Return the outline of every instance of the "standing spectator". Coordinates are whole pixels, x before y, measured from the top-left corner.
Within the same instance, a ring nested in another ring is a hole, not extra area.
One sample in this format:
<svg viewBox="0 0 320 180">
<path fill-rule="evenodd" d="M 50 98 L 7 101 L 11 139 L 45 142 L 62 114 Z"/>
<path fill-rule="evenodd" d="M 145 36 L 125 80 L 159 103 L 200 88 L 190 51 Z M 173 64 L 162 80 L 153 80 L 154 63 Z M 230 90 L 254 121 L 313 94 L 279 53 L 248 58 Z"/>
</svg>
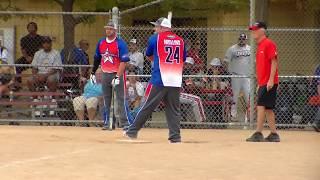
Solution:
<svg viewBox="0 0 320 180">
<path fill-rule="evenodd" d="M 264 22 L 257 22 L 248 29 L 251 30 L 253 38 L 254 38 L 257 44 L 256 57 L 256 64 L 257 80 L 259 88 L 258 90 L 257 107 L 257 125 L 256 132 L 246 141 L 255 142 L 261 142 L 265 141 L 272 142 L 280 142 L 280 138 L 276 131 L 274 108 L 276 103 L 277 89 L 279 81 L 278 74 L 278 65 L 277 48 L 275 43 L 266 37 L 266 31 L 267 27 Z M 264 138 L 262 132 L 266 116 L 271 132 L 268 137 Z"/>
<path fill-rule="evenodd" d="M 139 107 L 143 96 L 144 94 L 144 87 L 142 83 L 138 81 L 137 82 L 137 77 L 128 77 L 128 81 L 126 83 L 126 90 L 128 95 L 127 99 L 128 98 L 129 105 L 131 109 L 135 109 Z M 130 72 L 129 75 L 135 75 L 135 73 L 134 72 Z"/>
<path fill-rule="evenodd" d="M 250 52 L 250 46 L 246 43 L 247 39 L 247 35 L 243 33 L 241 33 L 238 40 L 238 43 L 231 46 L 226 52 L 224 61 L 226 62 L 228 67 L 228 71 L 233 75 L 246 75 L 248 76 L 250 72 L 250 63 L 251 59 Z M 250 85 L 250 79 L 248 78 L 232 78 L 231 82 L 233 94 L 233 103 L 234 103 L 231 107 L 231 114 L 233 118 L 237 118 L 237 113 L 238 101 L 240 92 L 243 92 L 245 99 L 247 105 L 249 101 Z"/>
<path fill-rule="evenodd" d="M 131 39 L 129 45 L 129 59 L 130 57 L 129 65 L 128 69 L 132 71 L 133 70 L 137 70 L 137 74 L 141 74 L 143 73 L 144 61 L 144 57 L 142 53 L 138 51 L 137 40 L 135 39 Z"/>
<path fill-rule="evenodd" d="M 60 77 L 60 71 L 63 69 L 60 67 L 40 67 L 44 65 L 61 66 L 62 64 L 60 55 L 58 51 L 52 48 L 52 41 L 50 37 L 44 35 L 42 44 L 44 48 L 40 50 L 35 53 L 32 63 L 34 66 L 32 70 L 32 76 L 28 79 L 27 83 L 30 90 L 31 91 L 36 91 L 36 88 L 40 85 L 45 85 L 48 87 L 49 91 L 54 92 L 57 90 L 57 85 L 59 81 Z"/>
<path fill-rule="evenodd" d="M 84 93 L 80 96 L 77 97 L 73 99 L 73 105 L 75 112 L 77 116 L 80 121 L 84 120 L 84 113 L 85 107 L 87 108 L 88 116 L 89 120 L 94 120 L 95 117 L 97 112 L 97 108 L 99 103 L 99 97 L 100 99 L 103 94 L 102 89 L 102 77 L 102 73 L 101 69 L 98 69 L 96 73 L 96 82 L 98 83 L 94 83 L 91 81 L 87 81 L 86 85 L 84 87 Z"/>
<path fill-rule="evenodd" d="M 149 38 L 146 54 L 149 58 L 153 59 L 154 63 L 152 73 L 151 81 L 146 91 L 147 96 L 145 102 L 138 113 L 133 123 L 129 127 L 125 134 L 126 138 L 132 139 L 137 138 L 138 132 L 142 127 L 150 116 L 155 108 L 159 105 L 161 100 L 163 100 L 166 107 L 166 117 L 169 129 L 169 143 L 177 143 L 181 142 L 180 129 L 180 121 L 181 117 L 180 112 L 180 102 L 179 100 L 182 81 L 183 65 L 186 58 L 186 53 L 183 39 L 171 31 L 171 18 L 160 18 L 155 22 L 151 23 L 155 25 L 154 29 L 156 33 Z"/>
<path fill-rule="evenodd" d="M 42 37 L 38 34 L 37 33 L 38 28 L 36 23 L 35 22 L 31 22 L 27 24 L 27 28 L 28 32 L 30 33 L 22 38 L 21 38 L 20 42 L 22 57 L 21 56 L 18 60 L 17 58 L 16 64 L 30 64 L 33 60 L 34 55 L 42 46 Z M 20 75 L 24 70 L 28 69 L 28 67 L 16 67 L 17 76 L 18 75 Z M 20 84 L 21 82 L 21 77 L 17 77 L 17 80 Z"/>
<path fill-rule="evenodd" d="M 129 60 L 128 49 L 125 41 L 118 37 L 116 31 L 117 27 L 115 23 L 110 20 L 107 25 L 104 26 L 106 34 L 106 37 L 100 39 L 97 44 L 96 51 L 94 58 L 94 66 L 91 73 L 91 79 L 94 83 L 95 79 L 95 73 L 101 63 L 101 68 L 103 72 L 102 78 L 103 82 L 102 86 L 103 90 L 104 102 L 107 114 L 105 118 L 109 119 L 111 101 L 112 97 L 112 90 L 116 93 L 117 102 L 120 118 L 120 127 L 126 128 L 130 124 L 131 120 L 128 112 L 128 108 L 125 101 L 125 85 L 124 87 L 125 78 L 124 74 L 127 63 Z M 108 125 L 106 123 L 103 130 L 108 129 Z"/>
<path fill-rule="evenodd" d="M 318 99 L 316 100 L 317 102 L 313 105 L 317 106 L 314 108 L 317 108 L 316 112 L 317 112 L 315 116 L 313 124 L 313 128 L 318 132 L 320 132 L 320 64 L 319 64 L 315 72 L 315 76 L 319 76 L 318 77 L 313 79 L 312 82 L 312 86 L 314 89 L 313 97 L 317 97 L 314 99 Z"/>
<path fill-rule="evenodd" d="M 193 73 L 196 74 L 200 73 L 202 70 L 202 73 L 205 69 L 205 63 L 201 57 L 200 52 L 201 48 L 201 44 L 200 40 L 196 40 L 195 44 L 187 45 L 191 47 L 190 48 L 187 53 L 188 57 L 190 57 L 194 59 Z"/>
<path fill-rule="evenodd" d="M 7 48 L 6 48 L 2 45 L 2 41 L 0 39 L 0 63 L 8 63 L 6 64 L 10 63 L 8 61 L 8 52 Z"/>
</svg>

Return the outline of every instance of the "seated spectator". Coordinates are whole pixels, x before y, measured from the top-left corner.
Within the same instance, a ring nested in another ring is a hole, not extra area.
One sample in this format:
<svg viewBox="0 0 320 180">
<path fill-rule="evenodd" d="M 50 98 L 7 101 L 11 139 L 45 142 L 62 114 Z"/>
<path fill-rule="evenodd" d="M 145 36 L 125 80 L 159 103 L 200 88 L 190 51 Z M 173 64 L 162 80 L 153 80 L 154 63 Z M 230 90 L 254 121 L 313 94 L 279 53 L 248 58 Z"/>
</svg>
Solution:
<svg viewBox="0 0 320 180">
<path fill-rule="evenodd" d="M 28 32 L 30 33 L 22 38 L 21 38 L 20 42 L 22 57 L 21 56 L 18 60 L 17 58 L 16 64 L 30 64 L 33 60 L 34 55 L 42 46 L 42 36 L 41 36 L 38 34 L 37 33 L 38 28 L 36 23 L 35 22 L 31 22 L 27 24 L 27 28 Z M 19 75 L 25 70 L 29 68 L 30 67 L 16 67 L 16 71 L 18 75 Z M 19 77 L 16 78 L 17 82 L 21 83 L 22 82 L 21 77 L 17 76 Z"/>
<path fill-rule="evenodd" d="M 60 78 L 61 67 L 40 67 L 44 65 L 61 66 L 62 64 L 60 55 L 58 51 L 54 49 L 52 49 L 52 41 L 50 37 L 46 36 L 44 37 L 43 38 L 43 49 L 40 50 L 36 52 L 33 60 L 32 63 L 34 66 L 32 70 L 32 75 L 27 81 L 28 86 L 31 92 L 32 91 L 36 91 L 36 88 L 42 85 L 46 85 L 49 90 L 49 91 L 54 92 L 57 90 L 57 86 Z M 58 98 L 57 96 L 56 99 Z"/>
<path fill-rule="evenodd" d="M 13 69 L 12 67 L 4 66 L 0 66 L 0 99 L 1 99 L 3 94 L 9 91 L 9 86 L 13 84 L 14 82 Z M 0 64 L 5 64 L 7 63 L 1 60 L 0 59 Z"/>
<path fill-rule="evenodd" d="M 87 108 L 88 116 L 89 120 L 94 120 L 95 117 L 97 112 L 97 108 L 99 103 L 99 98 L 103 96 L 102 87 L 102 83 L 101 85 L 102 79 L 102 72 L 99 68 L 96 72 L 96 79 L 97 83 L 95 85 L 92 81 L 88 80 L 84 88 L 84 93 L 80 96 L 73 99 L 73 106 L 77 116 L 78 120 L 84 120 L 85 107 Z"/>
<path fill-rule="evenodd" d="M 137 82 L 137 77 L 128 77 L 128 79 L 126 83 L 126 89 L 128 97 L 129 106 L 131 110 L 135 109 L 139 107 L 143 96 L 144 94 L 144 87 L 142 83 L 138 81 Z M 129 75 L 135 75 L 135 73 L 134 72 L 130 72 Z"/>
<path fill-rule="evenodd" d="M 89 45 L 88 41 L 84 40 L 80 40 L 79 43 L 79 47 L 71 47 L 70 49 L 66 48 L 62 49 L 60 54 L 61 56 L 62 63 L 68 65 L 89 65 L 89 57 L 87 53 L 86 54 L 87 49 L 88 51 Z M 84 85 L 87 78 L 88 80 L 89 73 L 88 68 L 80 68 L 80 72 L 78 67 L 65 67 L 63 71 L 64 74 L 69 74 L 79 75 L 75 77 L 69 77 L 63 78 L 62 82 L 68 83 L 72 83 L 73 87 L 74 88 L 78 88 L 82 89 L 83 86 L 80 85 Z"/>
<path fill-rule="evenodd" d="M 206 84 L 206 88 L 214 90 L 223 90 L 230 86 L 230 84 L 227 79 L 228 78 L 213 77 L 209 77 L 211 78 L 205 78 L 203 79 Z M 209 74 L 207 75 L 225 75 L 228 73 L 224 71 L 224 68 L 219 58 L 213 58 L 210 62 L 210 66 L 207 73 Z"/>
<path fill-rule="evenodd" d="M 137 41 L 136 39 L 131 39 L 129 45 L 129 56 L 130 60 L 128 66 L 129 71 L 134 71 L 138 74 L 142 74 L 143 73 L 144 61 L 144 57 L 142 53 L 138 50 Z"/>
<path fill-rule="evenodd" d="M 195 95 L 193 95 L 195 92 L 192 93 L 192 87 L 189 86 L 194 86 L 194 84 L 192 80 L 192 78 L 183 78 L 185 79 L 183 83 L 183 90 L 180 95 L 180 97 L 179 99 L 181 104 L 190 104 L 192 108 L 192 111 L 196 121 L 199 122 L 204 122 L 206 119 L 206 117 L 202 103 L 202 101 L 200 97 Z M 184 66 L 184 75 L 191 75 L 191 71 L 193 64 L 194 66 L 194 62 L 193 58 L 189 57 L 187 57 Z M 188 91 L 188 93 L 186 93 L 186 88 Z"/>
</svg>

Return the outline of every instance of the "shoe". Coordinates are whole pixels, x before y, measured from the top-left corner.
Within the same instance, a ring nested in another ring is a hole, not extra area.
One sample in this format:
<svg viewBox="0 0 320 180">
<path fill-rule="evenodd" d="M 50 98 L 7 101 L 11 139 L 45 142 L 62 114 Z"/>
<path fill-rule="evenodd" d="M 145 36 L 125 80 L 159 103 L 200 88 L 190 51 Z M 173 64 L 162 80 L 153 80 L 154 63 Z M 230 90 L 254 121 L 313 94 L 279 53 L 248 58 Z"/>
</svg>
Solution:
<svg viewBox="0 0 320 180">
<path fill-rule="evenodd" d="M 280 142 L 280 138 L 278 134 L 276 133 L 270 133 L 265 139 L 266 142 Z"/>
<path fill-rule="evenodd" d="M 182 143 L 181 139 L 177 139 L 179 140 L 169 140 L 169 143 L 172 144 L 177 144 Z"/>
<path fill-rule="evenodd" d="M 316 132 L 320 132 L 320 127 L 317 123 L 313 122 L 315 123 L 312 123 L 312 126 Z"/>
<path fill-rule="evenodd" d="M 252 136 L 246 139 L 247 142 L 264 142 L 264 138 L 262 133 L 260 132 L 255 132 Z"/>
<path fill-rule="evenodd" d="M 128 135 L 127 132 L 123 132 L 123 137 L 129 140 L 133 140 L 137 139 L 137 134 L 136 136 L 132 135 Z"/>
</svg>

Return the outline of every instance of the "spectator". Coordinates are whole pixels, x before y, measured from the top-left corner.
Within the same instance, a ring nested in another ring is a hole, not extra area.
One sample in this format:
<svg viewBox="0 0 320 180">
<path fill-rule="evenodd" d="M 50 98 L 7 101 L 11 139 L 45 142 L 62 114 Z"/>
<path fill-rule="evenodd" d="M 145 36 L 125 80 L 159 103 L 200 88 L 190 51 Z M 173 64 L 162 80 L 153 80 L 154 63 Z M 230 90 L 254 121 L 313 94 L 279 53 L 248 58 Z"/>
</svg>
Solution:
<svg viewBox="0 0 320 180">
<path fill-rule="evenodd" d="M 141 74 L 143 73 L 144 61 L 144 57 L 142 53 L 138 50 L 137 41 L 136 39 L 131 39 L 129 45 L 129 57 L 130 59 L 128 69 L 130 70 L 128 71 L 137 70 L 137 74 Z"/>
<path fill-rule="evenodd" d="M 250 71 L 250 60 L 251 62 L 250 46 L 246 44 L 247 39 L 247 35 L 243 33 L 241 33 L 238 40 L 238 43 L 233 45 L 227 50 L 224 61 L 226 62 L 230 73 L 233 75 L 249 75 Z M 231 112 L 232 117 L 236 118 L 237 114 L 237 108 L 239 95 L 241 91 L 242 91 L 245 97 L 245 100 L 248 105 L 249 100 L 250 86 L 250 79 L 248 78 L 232 78 L 231 85 L 232 83 L 233 99 L 234 104 L 232 105 Z"/>
<path fill-rule="evenodd" d="M 45 84 L 48 87 L 49 91 L 54 92 L 57 90 L 57 85 L 59 81 L 60 77 L 60 72 L 62 68 L 60 67 L 42 67 L 41 66 L 46 65 L 61 66 L 62 64 L 60 55 L 58 51 L 54 49 L 52 49 L 52 41 L 50 37 L 46 36 L 44 37 L 43 38 L 43 49 L 40 50 L 36 52 L 34 58 L 32 62 L 32 65 L 36 66 L 40 66 L 40 67 L 33 67 L 32 73 L 32 77 L 29 78 L 27 82 L 30 91 L 35 91 L 37 86 Z"/>
<path fill-rule="evenodd" d="M 8 50 L 2 45 L 2 41 L 0 39 L 0 59 L 1 63 L 8 63 Z"/>
<path fill-rule="evenodd" d="M 94 83 L 91 81 L 87 81 L 87 82 L 84 88 L 84 92 L 81 96 L 74 98 L 73 103 L 74 109 L 76 113 L 78 120 L 84 120 L 84 113 L 85 107 L 87 108 L 88 116 L 89 120 L 94 120 L 95 117 L 97 112 L 97 108 L 99 103 L 99 97 L 102 97 L 103 94 L 102 89 L 102 83 L 101 85 L 102 79 L 102 73 L 101 69 L 98 69 L 96 73 L 96 82 L 98 83 Z"/>
<path fill-rule="evenodd" d="M 35 53 L 41 48 L 42 44 L 42 38 L 38 33 L 37 35 L 37 30 L 38 28 L 36 23 L 35 22 L 31 22 L 27 24 L 27 28 L 28 32 L 30 33 L 22 38 L 21 38 L 20 42 L 22 57 L 21 56 L 18 60 L 17 58 L 16 64 L 30 64 L 32 61 Z M 16 67 L 16 71 L 19 76 L 24 70 L 28 69 L 28 67 Z M 21 78 L 20 76 L 16 78 L 19 83 L 21 83 Z"/>
<path fill-rule="evenodd" d="M 126 89 L 128 97 L 129 106 L 131 109 L 135 109 L 139 107 L 143 96 L 144 94 L 144 87 L 142 83 L 138 81 L 137 82 L 137 77 L 128 77 L 128 79 L 126 83 Z M 130 72 L 129 75 L 135 75 L 135 73 L 134 72 Z"/>
<path fill-rule="evenodd" d="M 191 94 L 193 89 L 194 85 L 192 78 L 185 78 L 187 79 L 183 81 L 183 91 L 184 92 L 180 93 L 180 97 L 179 99 L 181 104 L 190 104 L 192 108 L 192 111 L 197 122 L 203 122 L 207 119 L 206 118 L 202 102 L 201 98 L 198 96 Z M 188 57 L 187 56 L 184 66 L 184 70 L 183 74 L 186 75 L 192 75 L 191 72 L 192 66 L 194 65 L 194 61 L 192 58 Z"/>
<path fill-rule="evenodd" d="M 0 66 L 0 99 L 1 99 L 3 94 L 9 91 L 9 86 L 13 84 L 14 83 L 13 76 L 13 69 L 11 67 L 5 66 Z M 6 64 L 6 62 L 5 62 L 1 60 L 0 59 L 0 64 Z"/>
<path fill-rule="evenodd" d="M 200 72 L 205 70 L 205 66 L 204 62 L 201 58 L 200 52 L 201 46 L 201 44 L 200 40 L 196 40 L 195 44 L 187 44 L 190 48 L 187 53 L 188 56 L 194 59 L 193 72 L 195 74 L 201 73 Z"/>
<path fill-rule="evenodd" d="M 314 99 L 317 99 L 314 105 L 315 105 L 317 109 L 316 112 L 317 112 L 315 116 L 313 124 L 313 128 L 318 132 L 320 132 L 320 64 L 319 64 L 315 72 L 315 76 L 319 76 L 318 77 L 313 79 L 312 84 L 312 85 L 314 89 L 314 97 L 318 97 Z"/>
<path fill-rule="evenodd" d="M 89 42 L 86 40 L 83 39 L 79 41 L 79 51 L 81 51 L 84 55 L 86 58 L 85 62 L 84 60 L 85 65 L 89 65 L 90 64 L 89 61 L 90 63 L 89 58 L 89 54 L 88 56 L 87 52 L 89 48 Z M 81 73 L 81 77 L 83 77 L 87 79 L 89 78 L 89 68 L 82 68 Z"/>
<path fill-rule="evenodd" d="M 207 88 L 214 90 L 222 90 L 226 89 L 229 85 L 227 78 L 213 77 L 209 78 L 204 78 L 204 80 L 207 84 Z M 227 72 L 224 71 L 224 68 L 222 64 L 221 65 L 221 60 L 218 58 L 213 58 L 210 62 L 210 66 L 208 70 L 208 75 L 227 75 Z"/>
<path fill-rule="evenodd" d="M 72 65 L 89 65 L 89 57 L 87 53 L 85 52 L 87 51 L 89 47 L 89 43 L 85 40 L 80 40 L 79 43 L 79 47 L 74 46 L 70 48 L 66 48 L 62 49 L 60 53 L 62 62 L 63 64 Z M 89 74 L 88 73 L 88 68 L 80 68 L 80 72 L 78 67 L 65 67 L 63 71 L 64 74 L 73 75 L 78 75 L 74 77 L 67 77 L 63 78 L 63 82 L 68 83 L 72 83 L 72 87 L 75 88 L 79 88 L 81 89 L 85 83 L 88 78 Z"/>
</svg>

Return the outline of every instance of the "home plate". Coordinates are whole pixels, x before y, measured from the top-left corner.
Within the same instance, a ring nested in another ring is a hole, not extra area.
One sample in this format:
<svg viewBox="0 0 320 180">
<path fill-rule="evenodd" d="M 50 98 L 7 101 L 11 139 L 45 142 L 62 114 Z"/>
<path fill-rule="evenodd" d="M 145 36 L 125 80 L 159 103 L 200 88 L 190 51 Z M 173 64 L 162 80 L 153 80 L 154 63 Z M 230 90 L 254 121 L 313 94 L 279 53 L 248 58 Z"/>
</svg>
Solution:
<svg viewBox="0 0 320 180">
<path fill-rule="evenodd" d="M 150 141 L 136 139 L 118 139 L 120 140 L 115 140 L 120 143 L 125 143 L 138 144 L 153 143 Z"/>
</svg>

